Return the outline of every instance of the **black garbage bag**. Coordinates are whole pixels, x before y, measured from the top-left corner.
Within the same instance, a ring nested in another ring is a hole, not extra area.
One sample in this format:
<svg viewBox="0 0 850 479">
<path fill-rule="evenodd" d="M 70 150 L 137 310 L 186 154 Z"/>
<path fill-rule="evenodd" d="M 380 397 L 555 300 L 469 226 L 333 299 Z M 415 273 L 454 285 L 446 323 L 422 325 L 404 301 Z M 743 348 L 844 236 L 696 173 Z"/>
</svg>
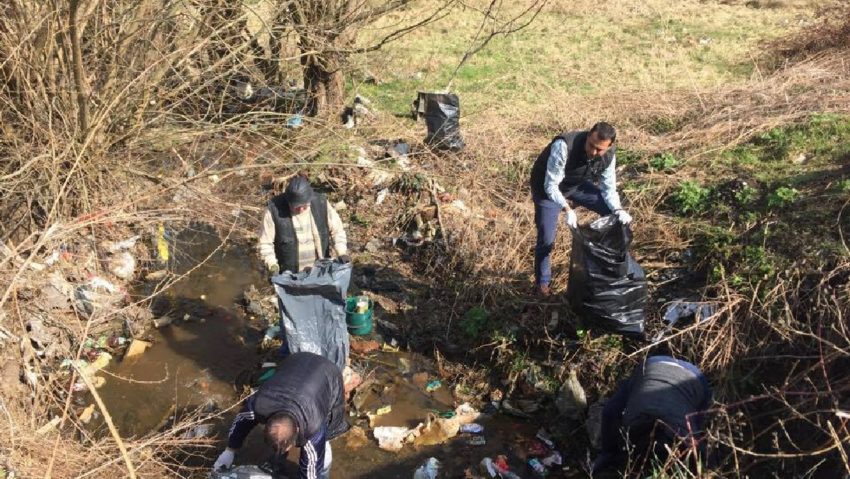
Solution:
<svg viewBox="0 0 850 479">
<path fill-rule="evenodd" d="M 325 259 L 317 261 L 309 271 L 298 273 L 285 272 L 271 278 L 277 294 L 281 317 L 285 332 L 287 344 L 291 353 L 306 351 L 321 355 L 338 365 L 341 370 L 345 367 L 349 352 L 349 337 L 346 324 L 345 301 L 352 271 L 352 264 Z"/>
<path fill-rule="evenodd" d="M 632 237 L 630 228 L 619 221 L 615 214 L 598 219 L 587 226 L 582 226 L 572 231 L 572 248 L 569 280 L 567 293 L 570 304 L 588 328 L 598 327 L 608 331 L 628 335 L 642 335 L 644 331 L 645 309 L 647 294 L 646 278 L 642 269 L 628 252 Z"/>
<path fill-rule="evenodd" d="M 460 151 L 465 145 L 460 133 L 460 128 L 459 124 L 460 114 L 459 98 L 456 94 L 446 93 L 432 93 L 418 92 L 418 96 L 414 104 L 416 113 L 424 116 L 427 128 L 426 143 L 434 148 L 455 151 Z"/>
</svg>

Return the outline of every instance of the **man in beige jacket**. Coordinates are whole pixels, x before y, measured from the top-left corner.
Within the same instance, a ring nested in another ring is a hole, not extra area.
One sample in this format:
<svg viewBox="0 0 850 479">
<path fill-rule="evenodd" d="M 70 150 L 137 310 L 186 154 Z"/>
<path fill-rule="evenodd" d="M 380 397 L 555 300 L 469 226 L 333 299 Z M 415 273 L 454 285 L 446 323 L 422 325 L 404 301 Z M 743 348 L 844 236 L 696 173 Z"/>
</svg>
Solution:
<svg viewBox="0 0 850 479">
<path fill-rule="evenodd" d="M 349 262 L 346 233 L 339 215 L 323 195 L 315 192 L 305 177 L 298 175 L 291 180 L 283 194 L 275 196 L 269 203 L 263 219 L 259 240 L 259 252 L 270 273 L 274 275 L 284 271 L 300 272 L 311 266 L 319 259 L 330 258 L 331 247 L 342 262 Z"/>
</svg>

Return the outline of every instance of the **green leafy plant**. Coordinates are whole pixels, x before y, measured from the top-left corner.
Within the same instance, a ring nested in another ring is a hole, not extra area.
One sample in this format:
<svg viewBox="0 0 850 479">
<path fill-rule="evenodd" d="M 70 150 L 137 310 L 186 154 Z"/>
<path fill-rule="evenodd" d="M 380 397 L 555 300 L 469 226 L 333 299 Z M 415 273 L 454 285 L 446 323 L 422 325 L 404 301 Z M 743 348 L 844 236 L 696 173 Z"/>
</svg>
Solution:
<svg viewBox="0 0 850 479">
<path fill-rule="evenodd" d="M 783 187 L 779 187 L 768 195 L 768 208 L 780 208 L 788 206 L 795 202 L 799 197 L 799 191 L 793 188 Z"/>
<path fill-rule="evenodd" d="M 758 190 L 748 185 L 746 185 L 734 193 L 735 200 L 741 205 L 747 205 L 753 203 L 757 198 L 758 194 Z"/>
<path fill-rule="evenodd" d="M 850 179 L 845 179 L 838 182 L 837 182 L 835 186 L 838 191 L 843 192 L 845 193 L 850 192 Z"/>
<path fill-rule="evenodd" d="M 680 165 L 680 160 L 676 156 L 671 153 L 662 153 L 652 157 L 649 162 L 650 168 L 655 171 L 669 172 L 672 171 Z"/>
<path fill-rule="evenodd" d="M 678 189 L 672 196 L 673 207 L 681 214 L 698 214 L 708 210 L 710 203 L 711 190 L 692 180 L 688 180 L 681 183 Z"/>
<path fill-rule="evenodd" d="M 482 307 L 477 306 L 468 310 L 461 321 L 460 326 L 463 331 L 468 337 L 473 338 L 479 337 L 484 330 L 489 320 L 489 312 Z"/>
</svg>

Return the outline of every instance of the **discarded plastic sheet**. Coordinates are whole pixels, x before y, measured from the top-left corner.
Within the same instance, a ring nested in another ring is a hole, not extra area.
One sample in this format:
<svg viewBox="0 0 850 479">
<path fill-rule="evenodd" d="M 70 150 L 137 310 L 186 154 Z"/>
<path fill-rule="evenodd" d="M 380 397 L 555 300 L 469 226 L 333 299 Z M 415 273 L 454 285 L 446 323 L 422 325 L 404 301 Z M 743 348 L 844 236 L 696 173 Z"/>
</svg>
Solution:
<svg viewBox="0 0 850 479">
<path fill-rule="evenodd" d="M 133 248 L 137 242 L 140 237 L 139 235 L 136 235 L 121 241 L 109 243 L 107 245 L 107 250 L 113 253 Z"/>
<path fill-rule="evenodd" d="M 616 215 L 608 215 L 589 224 L 572 230 L 573 237 L 568 290 L 568 297 L 573 310 L 591 327 L 595 327 L 622 334 L 643 335 L 645 316 L 644 310 L 647 296 L 646 278 L 643 270 L 628 252 L 632 237 L 630 228 L 619 221 Z"/>
<path fill-rule="evenodd" d="M 431 457 L 414 472 L 413 479 L 436 479 L 439 472 L 440 467 L 440 463 L 435 457 Z"/>
<path fill-rule="evenodd" d="M 459 123 L 460 115 L 459 97 L 455 94 L 449 93 L 434 93 L 418 92 L 418 96 L 415 102 L 415 112 L 424 116 L 427 128 L 426 143 L 438 149 L 458 151 L 464 148 L 465 144 L 461 136 Z"/>
<path fill-rule="evenodd" d="M 136 258 L 128 251 L 123 251 L 114 255 L 109 261 L 109 270 L 117 277 L 121 279 L 128 280 L 134 276 L 136 265 Z"/>
<path fill-rule="evenodd" d="M 209 476 L 209 479 L 274 479 L 272 473 L 254 465 L 239 465 L 224 471 L 212 471 Z"/>
<path fill-rule="evenodd" d="M 291 353 L 306 351 L 321 355 L 335 363 L 342 372 L 347 363 L 349 350 L 349 336 L 346 323 L 345 302 L 352 271 L 351 263 L 344 264 L 328 259 L 318 260 L 310 270 L 300 273 L 285 272 L 271 278 L 277 294 L 286 340 Z"/>
<path fill-rule="evenodd" d="M 668 325 L 653 338 L 653 342 L 658 342 L 671 332 L 675 326 L 682 320 L 692 318 L 698 324 L 706 320 L 715 314 L 717 310 L 717 303 L 705 302 L 689 302 L 682 300 L 675 300 L 666 307 L 662 321 Z"/>
<path fill-rule="evenodd" d="M 418 447 L 441 444 L 454 437 L 459 433 L 460 422 L 458 417 L 450 418 L 442 418 L 430 412 L 425 423 L 418 426 L 415 430 L 418 435 L 413 440 L 414 445 Z"/>
<path fill-rule="evenodd" d="M 382 426 L 373 428 L 373 434 L 378 443 L 379 448 L 389 451 L 395 452 L 402 449 L 407 437 L 411 432 L 410 428 L 391 426 Z"/>
<path fill-rule="evenodd" d="M 574 420 L 579 420 L 583 419 L 587 408 L 587 404 L 585 392 L 577 377 L 577 373 L 575 368 L 571 368 L 568 376 L 562 385 L 555 400 L 555 404 L 560 414 Z"/>
</svg>

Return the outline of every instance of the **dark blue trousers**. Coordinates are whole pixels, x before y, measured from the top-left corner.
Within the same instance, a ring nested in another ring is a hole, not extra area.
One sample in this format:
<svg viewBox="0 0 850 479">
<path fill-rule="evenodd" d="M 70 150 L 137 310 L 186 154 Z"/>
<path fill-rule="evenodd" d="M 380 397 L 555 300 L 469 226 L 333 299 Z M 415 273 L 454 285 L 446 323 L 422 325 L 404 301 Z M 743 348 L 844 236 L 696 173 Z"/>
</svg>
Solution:
<svg viewBox="0 0 850 479">
<path fill-rule="evenodd" d="M 535 249 L 535 278 L 537 285 L 548 285 L 551 279 L 551 267 L 550 256 L 554 245 L 561 208 L 553 201 L 547 198 L 541 198 L 531 194 L 535 205 L 535 224 L 537 232 L 537 239 Z M 565 194 L 566 199 L 574 204 L 591 210 L 602 216 L 611 215 L 611 210 L 606 204 L 598 187 L 589 181 L 585 181 L 569 192 Z"/>
</svg>

